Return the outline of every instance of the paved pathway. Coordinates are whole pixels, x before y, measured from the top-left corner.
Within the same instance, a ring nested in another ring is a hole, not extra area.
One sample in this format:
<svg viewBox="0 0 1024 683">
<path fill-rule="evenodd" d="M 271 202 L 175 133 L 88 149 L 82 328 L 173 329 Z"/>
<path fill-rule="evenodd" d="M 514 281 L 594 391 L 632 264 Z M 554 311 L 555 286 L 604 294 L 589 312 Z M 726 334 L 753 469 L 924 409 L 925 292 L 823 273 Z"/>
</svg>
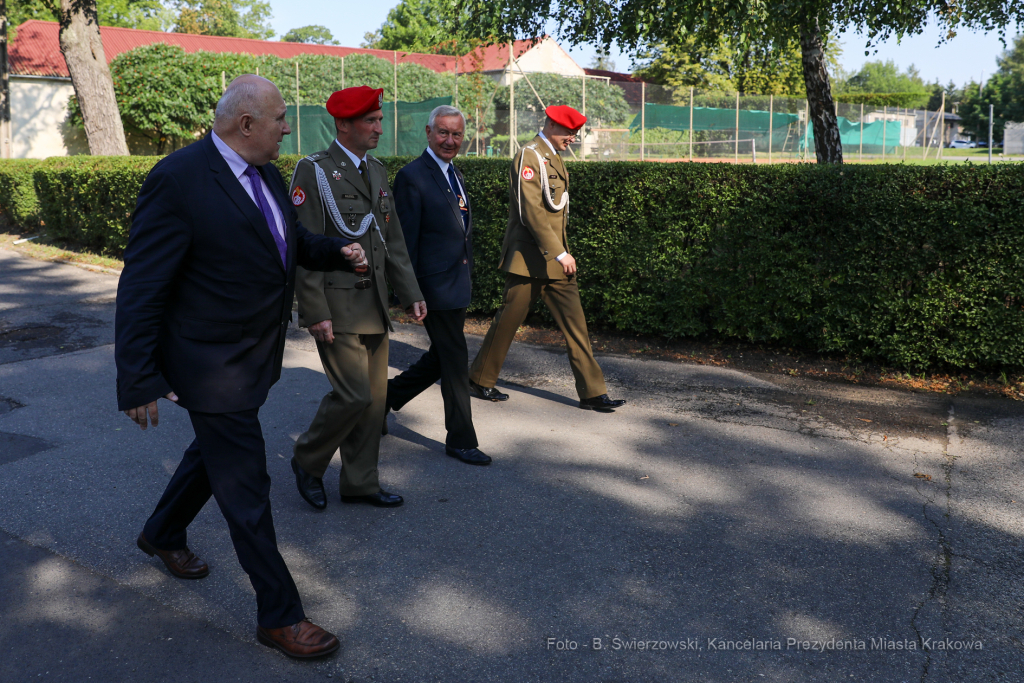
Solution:
<svg viewBox="0 0 1024 683">
<path fill-rule="evenodd" d="M 199 582 L 178 581 L 133 546 L 135 537 L 191 437 L 186 413 L 166 404 L 158 428 L 142 433 L 115 409 L 111 326 L 116 277 L 0 252 L 0 606 L 0 680 L 195 681 L 713 681 L 951 681 L 1018 680 L 1024 667 L 1022 580 L 1024 410 L 1010 401 L 949 399 L 664 362 L 601 356 L 614 396 L 630 399 L 629 407 L 609 416 L 578 410 L 564 353 L 516 344 L 502 375 L 511 400 L 503 405 L 472 401 L 482 448 L 496 459 L 490 468 L 468 467 L 444 455 L 440 392 L 437 386 L 393 416 L 381 457 L 382 481 L 408 501 L 391 511 L 337 503 L 336 468 L 328 473 L 329 508 L 318 514 L 297 497 L 288 465 L 291 443 L 312 416 L 328 385 L 305 331 L 292 333 L 282 378 L 263 410 L 277 536 L 311 617 L 342 637 L 340 654 L 319 662 L 293 662 L 254 643 L 254 599 L 215 504 L 207 507 L 192 526 L 190 544 L 211 566 L 211 576 Z M 407 367 L 427 344 L 422 327 L 402 326 L 392 340 L 392 371 Z"/>
</svg>

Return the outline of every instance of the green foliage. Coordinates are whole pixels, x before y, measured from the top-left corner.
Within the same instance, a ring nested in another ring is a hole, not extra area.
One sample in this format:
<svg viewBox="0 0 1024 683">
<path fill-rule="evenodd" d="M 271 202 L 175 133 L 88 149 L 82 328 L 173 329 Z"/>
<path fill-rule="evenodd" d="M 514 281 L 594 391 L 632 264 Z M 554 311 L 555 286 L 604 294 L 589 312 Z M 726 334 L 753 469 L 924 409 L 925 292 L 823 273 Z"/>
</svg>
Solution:
<svg viewBox="0 0 1024 683">
<path fill-rule="evenodd" d="M 42 162 L 38 160 L 26 159 L 5 159 L 0 162 L 0 224 L 13 227 L 32 228 L 39 226 L 39 203 L 33 186 L 33 171 Z"/>
<path fill-rule="evenodd" d="M 282 38 L 282 42 L 293 42 L 310 44 L 331 45 L 338 45 L 338 41 L 335 40 L 330 30 L 323 26 L 319 25 L 309 25 L 292 29 L 285 34 Z"/>
<path fill-rule="evenodd" d="M 640 52 L 634 75 L 648 82 L 674 89 L 674 100 L 677 104 L 689 99 L 689 88 L 751 94 L 804 97 L 805 90 L 800 47 L 794 40 L 782 46 L 770 44 L 759 46 L 749 45 L 738 48 L 724 37 L 715 46 L 707 47 L 690 35 L 681 45 L 671 47 L 663 44 Z M 834 61 L 837 51 L 829 50 L 828 57 Z"/>
<path fill-rule="evenodd" d="M 34 170 L 33 179 L 42 219 L 51 238 L 66 240 L 102 254 L 121 255 L 126 244 L 131 217 L 142 182 L 158 158 L 154 157 L 108 157 L 75 156 L 71 157 L 52 157 L 40 163 Z"/>
<path fill-rule="evenodd" d="M 1004 123 L 1008 121 L 1024 122 L 1024 35 L 1019 35 L 1012 41 L 1012 46 L 997 59 L 998 69 L 982 87 L 973 81 L 951 96 L 947 93 L 947 102 L 959 102 L 957 113 L 963 118 L 963 127 L 974 134 L 977 140 L 988 140 L 989 104 L 994 105 L 993 140 L 1002 140 Z"/>
<path fill-rule="evenodd" d="M 458 16 L 461 10 L 455 9 L 438 0 L 402 0 L 390 10 L 384 23 L 375 31 L 366 33 L 362 46 L 377 49 L 452 55 L 465 55 L 479 45 L 479 41 L 466 40 L 459 31 L 454 31 L 449 27 L 442 27 L 439 19 L 441 12 L 454 12 Z"/>
<path fill-rule="evenodd" d="M 909 66 L 905 72 L 901 72 L 893 60 L 865 62 L 857 72 L 844 78 L 837 76 L 833 85 L 834 92 L 842 93 L 915 93 L 926 96 L 931 92 L 914 65 Z"/>
<path fill-rule="evenodd" d="M 245 38 L 267 40 L 276 35 L 269 23 L 272 12 L 270 2 L 266 0 L 177 0 L 175 3 L 178 13 L 174 29 L 178 33 Z"/>
<path fill-rule="evenodd" d="M 540 117 L 543 110 L 531 87 L 535 88 L 545 106 L 567 105 L 583 110 L 583 79 L 565 77 L 555 74 L 529 74 L 529 83 L 525 78 L 515 81 L 515 98 L 517 114 L 535 114 L 535 118 Z M 593 127 L 610 126 L 626 123 L 630 117 L 629 107 L 620 88 L 601 80 L 589 79 L 586 86 L 586 113 L 590 122 L 588 126 Z M 497 90 L 494 99 L 494 106 L 499 109 L 509 109 L 509 87 L 502 87 Z M 526 124 L 525 118 L 521 123 Z"/>
<path fill-rule="evenodd" d="M 930 93 L 908 92 L 889 92 L 879 93 L 857 92 L 834 94 L 834 99 L 840 103 L 853 104 L 863 104 L 875 107 L 921 108 L 927 105 L 930 97 Z"/>
<path fill-rule="evenodd" d="M 935 368 L 1024 369 L 1024 218 L 1016 202 L 1024 191 L 1024 166 L 851 166 L 599 163 L 569 163 L 573 187 L 570 249 L 580 264 L 581 297 L 590 323 L 630 333 L 679 337 L 706 335 L 793 346 L 816 351 L 849 354 L 905 369 Z M 113 255 L 123 250 L 137 191 L 156 159 L 72 157 L 39 161 L 32 176 L 49 234 Z M 473 205 L 475 258 L 473 311 L 487 314 L 500 306 L 504 275 L 496 269 L 508 212 L 508 159 L 460 159 Z M 0 205 L 6 210 L 5 180 L 14 164 L 0 163 Z M 275 162 L 287 178 L 300 157 L 291 155 Z M 384 158 L 391 178 L 409 158 Z"/>
<path fill-rule="evenodd" d="M 144 30 L 167 31 L 174 25 L 175 17 L 174 11 L 158 0 L 96 0 L 99 21 L 102 26 L 114 26 Z"/>
</svg>

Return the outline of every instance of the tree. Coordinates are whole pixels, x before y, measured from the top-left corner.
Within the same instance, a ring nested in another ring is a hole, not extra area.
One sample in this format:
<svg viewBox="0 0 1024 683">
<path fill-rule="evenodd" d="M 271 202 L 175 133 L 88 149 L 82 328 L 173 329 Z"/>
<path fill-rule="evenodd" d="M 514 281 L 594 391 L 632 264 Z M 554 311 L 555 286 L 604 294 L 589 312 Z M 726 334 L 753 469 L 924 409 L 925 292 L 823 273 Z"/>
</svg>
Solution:
<svg viewBox="0 0 1024 683">
<path fill-rule="evenodd" d="M 204 35 L 248 38 L 265 40 L 273 37 L 276 33 L 270 26 L 271 7 L 268 0 L 179 0 L 177 4 L 178 14 L 174 28 L 174 32 Z"/>
<path fill-rule="evenodd" d="M 691 37 L 681 45 L 670 47 L 663 45 L 641 52 L 638 56 L 633 75 L 649 82 L 665 86 L 675 91 L 674 99 L 679 102 L 688 101 L 690 87 L 701 90 L 736 92 L 742 95 L 751 94 L 802 97 L 803 85 L 802 61 L 799 46 L 792 44 L 779 48 L 774 46 L 748 46 L 744 49 L 738 49 L 725 40 L 712 47 L 704 46 Z M 833 50 L 829 58 L 831 64 L 837 56 Z"/>
<path fill-rule="evenodd" d="M 396 50 L 425 53 L 433 52 L 436 45 L 445 41 L 448 37 L 441 32 L 437 16 L 439 9 L 435 0 L 403 0 L 390 10 L 385 21 L 378 30 L 379 38 L 374 41 L 375 49 Z"/>
<path fill-rule="evenodd" d="M 96 155 L 128 155 L 129 153 L 112 83 L 102 44 L 95 0 L 60 0 L 59 11 L 59 44 L 70 74 L 76 98 L 81 108 L 84 126 L 91 154 Z"/>
<path fill-rule="evenodd" d="M 690 35 L 700 44 L 714 48 L 723 38 L 742 51 L 746 46 L 787 45 L 795 42 L 800 45 L 804 80 L 818 163 L 842 163 L 842 152 L 827 66 L 828 37 L 851 28 L 867 34 L 869 42 L 921 32 L 932 11 L 949 36 L 961 27 L 989 30 L 1006 26 L 1017 19 L 1017 3 L 1009 0 L 973 0 L 952 4 L 945 0 L 910 0 L 896 3 L 885 0 L 605 0 L 433 0 L 446 6 L 449 11 L 439 13 L 442 23 L 470 36 L 502 42 L 518 36 L 536 36 L 544 33 L 550 20 L 557 22 L 559 36 L 573 44 L 594 43 L 606 46 L 616 44 L 632 52 L 645 45 L 681 46 Z"/>
<path fill-rule="evenodd" d="M 610 53 L 608 49 L 599 48 L 589 64 L 588 68 L 599 70 L 610 71 L 614 72 L 616 68 L 616 64 L 610 57 Z"/>
<path fill-rule="evenodd" d="M 988 140 L 989 104 L 993 104 L 993 139 L 997 141 L 1003 138 L 1004 123 L 1008 121 L 1024 122 L 1024 34 L 1013 39 L 1012 46 L 997 59 L 998 70 L 983 85 L 971 82 L 951 97 L 957 106 L 957 113 L 962 117 L 964 128 L 973 132 L 978 140 Z"/>
<path fill-rule="evenodd" d="M 286 42 L 290 42 L 325 45 L 338 45 L 330 30 L 323 26 L 319 25 L 310 25 L 292 29 L 283 36 L 282 41 Z"/>
<path fill-rule="evenodd" d="M 175 19 L 174 10 L 165 6 L 158 0 L 97 0 L 97 8 L 100 25 L 159 31 L 166 31 L 173 27 Z"/>
</svg>

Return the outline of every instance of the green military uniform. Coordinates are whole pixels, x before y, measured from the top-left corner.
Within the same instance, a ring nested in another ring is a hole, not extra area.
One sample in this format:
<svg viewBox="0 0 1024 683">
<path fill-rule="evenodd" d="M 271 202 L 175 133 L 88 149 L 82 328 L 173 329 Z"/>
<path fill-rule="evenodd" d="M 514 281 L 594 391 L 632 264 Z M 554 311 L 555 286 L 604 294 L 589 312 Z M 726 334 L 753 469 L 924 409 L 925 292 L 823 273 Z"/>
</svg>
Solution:
<svg viewBox="0 0 1024 683">
<path fill-rule="evenodd" d="M 296 289 L 300 326 L 308 326 L 331 319 L 335 338 L 332 344 L 317 341 L 317 348 L 333 390 L 323 398 L 309 429 L 299 437 L 294 447 L 295 460 L 306 473 L 322 479 L 335 450 L 340 450 L 343 465 L 340 478 L 340 494 L 347 496 L 369 495 L 380 491 L 377 468 L 381 426 L 384 417 L 387 391 L 388 331 L 392 329 L 388 312 L 388 283 L 405 307 L 423 299 L 407 251 L 383 164 L 371 156 L 366 157 L 369 190 L 358 168 L 335 140 L 328 150 L 300 159 L 292 178 L 290 193 L 302 224 L 311 232 L 336 236 L 342 235 L 336 224 L 341 220 L 349 231 L 356 231 L 370 212 L 376 221 L 357 241 L 365 251 L 369 266 L 370 288 L 360 289 L 355 286 L 363 277 L 351 271 L 315 272 L 298 268 Z M 330 197 L 320 191 L 321 185 L 329 187 Z"/>
<path fill-rule="evenodd" d="M 560 157 L 539 134 L 515 156 L 510 171 L 510 199 L 509 218 L 502 248 L 500 269 L 507 273 L 503 305 L 496 315 L 471 368 L 470 380 L 485 388 L 493 387 L 516 332 L 525 319 L 533 302 L 539 297 L 543 299 L 564 335 L 578 394 L 581 399 L 593 398 L 607 393 L 603 375 L 593 355 L 576 279 L 566 276 L 556 257 L 569 250 L 566 231 L 568 216 L 568 173 Z"/>
</svg>

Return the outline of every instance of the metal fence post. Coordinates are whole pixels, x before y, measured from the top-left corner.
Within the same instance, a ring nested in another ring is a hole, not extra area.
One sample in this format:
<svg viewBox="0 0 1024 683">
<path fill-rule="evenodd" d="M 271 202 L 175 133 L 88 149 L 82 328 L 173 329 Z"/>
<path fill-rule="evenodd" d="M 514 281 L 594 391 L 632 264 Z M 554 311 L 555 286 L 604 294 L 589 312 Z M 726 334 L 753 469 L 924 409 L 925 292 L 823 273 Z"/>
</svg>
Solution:
<svg viewBox="0 0 1024 683">
<path fill-rule="evenodd" d="M 398 128 L 398 98 L 397 75 L 397 51 L 393 51 L 393 76 L 394 98 L 394 113 L 393 117 L 394 121 L 394 155 L 397 156 Z"/>
<path fill-rule="evenodd" d="M 768 150 L 768 161 L 770 165 L 772 162 L 773 138 L 774 127 L 773 126 L 773 95 L 770 95 L 769 113 Z"/>
<path fill-rule="evenodd" d="M 641 137 L 640 158 L 641 162 L 645 160 L 645 154 L 644 150 L 645 142 L 645 90 L 646 82 L 642 81 L 641 96 Z"/>
<path fill-rule="evenodd" d="M 690 87 L 690 100 L 689 123 L 689 129 L 688 133 L 689 137 L 689 161 L 693 162 L 693 118 L 694 96 L 694 91 L 693 87 Z"/>
<path fill-rule="evenodd" d="M 993 139 L 993 127 L 994 105 L 990 103 L 989 108 L 988 137 L 988 164 L 992 165 Z"/>
<path fill-rule="evenodd" d="M 939 140 L 939 144 L 937 152 L 937 158 L 941 160 L 943 153 L 945 130 L 944 122 L 945 114 L 945 91 L 943 90 L 941 99 L 939 124 L 940 126 L 939 130 L 940 134 Z"/>
<path fill-rule="evenodd" d="M 884 163 L 886 153 L 887 133 L 886 125 L 887 123 L 887 106 L 883 106 L 883 129 L 882 152 L 882 158 Z"/>
<path fill-rule="evenodd" d="M 341 63 L 341 89 L 345 89 L 345 57 L 340 57 Z"/>
<path fill-rule="evenodd" d="M 297 154 L 301 155 L 301 126 L 300 103 L 300 95 L 299 64 L 296 60 L 295 69 L 296 106 L 296 136 Z"/>
<path fill-rule="evenodd" d="M 514 94 L 514 76 L 512 68 L 513 60 L 513 44 L 509 42 L 509 54 L 508 71 L 510 95 L 509 127 L 510 137 L 510 157 L 515 156 L 516 138 L 515 103 Z"/>
<path fill-rule="evenodd" d="M 581 149 L 581 159 L 586 161 L 585 124 L 580 128 L 581 139 L 580 137 Z M 586 118 L 586 86 L 587 78 L 585 74 L 582 79 L 582 113 Z"/>
<path fill-rule="evenodd" d="M 863 101 L 860 106 L 860 133 L 859 150 L 858 157 L 859 161 L 863 162 L 863 140 L 864 118 L 864 106 Z"/>
<path fill-rule="evenodd" d="M 221 76 L 222 91 L 223 93 L 226 89 L 226 75 L 225 71 L 222 71 Z"/>
<path fill-rule="evenodd" d="M 739 102 L 740 96 L 738 90 L 736 94 L 735 117 L 734 156 L 734 163 L 738 163 L 739 128 Z"/>
</svg>

